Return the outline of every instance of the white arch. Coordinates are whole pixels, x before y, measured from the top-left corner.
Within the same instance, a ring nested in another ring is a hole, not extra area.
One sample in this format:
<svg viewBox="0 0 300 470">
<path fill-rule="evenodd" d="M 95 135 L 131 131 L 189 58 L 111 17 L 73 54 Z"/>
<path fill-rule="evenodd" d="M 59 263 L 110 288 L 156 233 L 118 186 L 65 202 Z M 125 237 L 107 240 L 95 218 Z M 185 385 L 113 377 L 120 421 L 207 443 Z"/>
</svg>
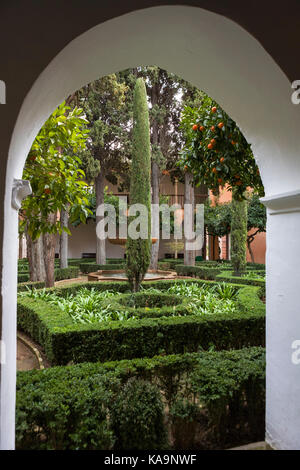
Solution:
<svg viewBox="0 0 300 470">
<path fill-rule="evenodd" d="M 7 349 L 14 351 L 15 343 L 8 333 L 15 330 L 15 306 L 10 294 L 16 292 L 16 249 L 14 245 L 17 234 L 16 214 L 11 207 L 11 192 L 13 178 L 21 178 L 26 156 L 37 133 L 47 118 L 59 103 L 72 92 L 95 79 L 113 72 L 140 65 L 156 65 L 175 73 L 206 92 L 220 103 L 224 108 L 238 123 L 249 142 L 253 144 L 254 153 L 260 168 L 267 196 L 299 189 L 300 161 L 300 108 L 291 103 L 291 86 L 287 78 L 261 45 L 247 32 L 230 20 L 199 8 L 180 6 L 162 6 L 133 12 L 98 25 L 75 39 L 60 52 L 37 79 L 23 103 L 13 134 L 8 160 L 5 205 L 3 291 L 8 293 L 3 299 L 3 337 L 7 337 Z M 7 406 L 7 388 L 1 388 L 1 426 L 6 428 L 6 434 L 2 438 L 2 446 L 8 448 L 12 446 L 14 429 L 11 415 L 14 404 Z M 14 386 L 14 368 L 12 360 L 3 367 L 2 380 L 9 388 Z"/>
</svg>

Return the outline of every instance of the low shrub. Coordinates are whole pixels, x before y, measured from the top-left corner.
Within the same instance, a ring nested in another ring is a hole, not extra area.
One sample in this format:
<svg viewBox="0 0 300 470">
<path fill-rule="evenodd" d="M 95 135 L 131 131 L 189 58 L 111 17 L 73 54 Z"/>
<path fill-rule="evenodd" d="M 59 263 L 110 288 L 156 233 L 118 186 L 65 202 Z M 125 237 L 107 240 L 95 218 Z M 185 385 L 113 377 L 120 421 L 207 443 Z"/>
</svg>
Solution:
<svg viewBox="0 0 300 470">
<path fill-rule="evenodd" d="M 164 408 L 160 391 L 157 386 L 139 378 L 131 377 L 125 385 L 116 399 L 113 407 L 111 416 L 112 422 L 112 428 L 116 437 L 116 441 L 115 448 L 119 450 L 147 450 L 149 449 L 158 450 L 167 448 L 167 434 L 164 422 Z"/>
<path fill-rule="evenodd" d="M 65 268 L 56 268 L 55 271 L 55 281 L 57 281 L 67 279 L 77 278 L 79 273 L 79 271 L 78 267 L 69 267 Z"/>
<path fill-rule="evenodd" d="M 183 259 L 178 259 L 166 258 L 162 258 L 164 259 L 160 259 L 158 264 L 161 269 L 170 269 L 175 270 L 175 267 L 179 264 L 183 264 Z"/>
<path fill-rule="evenodd" d="M 120 270 L 124 269 L 124 264 L 117 264 L 115 263 L 102 265 L 94 263 L 84 263 L 79 265 L 79 268 L 82 273 L 86 273 L 94 272 L 100 270 Z"/>
<path fill-rule="evenodd" d="M 44 281 L 40 281 L 32 282 L 31 281 L 27 282 L 19 283 L 17 287 L 19 293 L 20 292 L 25 292 L 29 289 L 40 289 L 45 287 L 45 283 Z"/>
<path fill-rule="evenodd" d="M 55 281 L 57 281 L 67 279 L 77 278 L 78 276 L 79 271 L 77 267 L 69 267 L 67 268 L 55 268 L 54 272 L 55 276 Z M 17 280 L 18 284 L 23 283 L 21 284 L 28 283 L 28 286 L 34 284 L 30 280 L 29 272 L 27 273 L 23 272 L 19 272 Z M 43 286 L 42 284 L 35 286 L 33 285 L 33 287 L 43 287 L 45 283 L 43 282 Z M 38 282 L 42 282 L 43 281 L 36 281 Z M 18 289 L 20 291 L 19 286 Z"/>
<path fill-rule="evenodd" d="M 165 356 L 105 363 L 88 363 L 17 373 L 16 428 L 16 449 L 106 449 L 131 450 L 142 449 L 151 450 L 167 448 L 166 435 L 170 435 L 176 449 L 221 449 L 264 439 L 265 373 L 265 352 L 263 348 L 247 348 L 242 350 L 201 352 L 189 354 Z M 193 429 L 192 439 L 188 432 Z"/>
<path fill-rule="evenodd" d="M 18 283 L 22 283 L 27 282 L 29 281 L 30 277 L 28 272 L 18 272 L 17 281 Z"/>
<path fill-rule="evenodd" d="M 206 280 L 215 280 L 217 275 L 221 273 L 221 269 L 216 267 L 209 268 L 211 267 L 193 266 L 181 265 L 177 265 L 175 269 L 177 274 L 177 275 L 184 276 L 197 277 Z"/>
<path fill-rule="evenodd" d="M 222 272 L 216 275 L 216 280 L 220 282 L 228 282 L 233 283 L 250 285 L 255 286 L 265 287 L 265 280 L 259 277 L 257 278 L 250 276 L 249 277 L 245 276 L 234 276 L 234 274 L 230 271 L 222 271 Z"/>
</svg>

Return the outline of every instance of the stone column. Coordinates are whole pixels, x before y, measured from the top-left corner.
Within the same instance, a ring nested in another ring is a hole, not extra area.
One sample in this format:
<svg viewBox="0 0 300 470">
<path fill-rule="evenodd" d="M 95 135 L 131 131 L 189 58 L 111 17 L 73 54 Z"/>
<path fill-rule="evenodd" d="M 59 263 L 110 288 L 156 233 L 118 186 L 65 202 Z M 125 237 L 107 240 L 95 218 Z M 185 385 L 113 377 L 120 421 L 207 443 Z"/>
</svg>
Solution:
<svg viewBox="0 0 300 470">
<path fill-rule="evenodd" d="M 267 267 L 266 290 L 267 312 L 266 331 L 267 365 L 266 398 L 266 440 L 273 447 L 281 450 L 300 449 L 300 248 L 300 191 L 265 198 L 261 199 L 267 208 L 267 244 L 266 263 Z"/>
</svg>

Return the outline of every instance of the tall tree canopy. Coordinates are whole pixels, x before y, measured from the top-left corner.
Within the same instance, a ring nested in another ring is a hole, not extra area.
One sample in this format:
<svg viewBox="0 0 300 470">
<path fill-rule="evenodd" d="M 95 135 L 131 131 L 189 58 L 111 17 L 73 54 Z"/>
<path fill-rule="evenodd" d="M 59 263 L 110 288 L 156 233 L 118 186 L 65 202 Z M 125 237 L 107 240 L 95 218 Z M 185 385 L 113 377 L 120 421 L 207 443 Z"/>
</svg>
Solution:
<svg viewBox="0 0 300 470">
<path fill-rule="evenodd" d="M 130 116 L 126 107 L 125 99 L 127 88 L 125 84 L 120 82 L 115 74 L 112 74 L 95 81 L 82 89 L 79 94 L 89 121 L 89 126 L 90 134 L 88 142 L 88 151 L 82 158 L 87 175 L 90 180 L 95 179 L 96 199 L 97 207 L 104 203 L 105 178 L 116 184 L 126 178 L 129 171 L 128 156 L 130 152 L 131 143 L 129 137 L 129 124 Z M 106 260 L 105 240 L 97 239 L 96 259 L 98 263 L 105 264 Z M 102 217 L 97 217 L 97 223 L 101 221 Z"/>
<path fill-rule="evenodd" d="M 86 195 L 87 188 L 84 171 L 80 168 L 81 160 L 76 156 L 76 152 L 85 148 L 88 132 L 86 128 L 87 121 L 82 109 L 76 107 L 72 110 L 63 102 L 52 114 L 41 129 L 34 142 L 27 158 L 22 177 L 30 181 L 33 193 L 23 201 L 20 213 L 20 229 L 25 230 L 29 239 L 29 252 L 31 244 L 43 236 L 44 247 L 43 251 L 44 259 L 44 267 L 47 285 L 54 285 L 54 275 L 55 235 L 63 230 L 68 231 L 67 227 L 62 228 L 57 216 L 58 212 L 68 209 L 69 205 L 74 205 L 79 209 L 72 212 L 74 217 L 80 216 L 83 222 L 89 213 Z M 29 262 L 31 273 L 34 269 L 34 263 Z"/>
<path fill-rule="evenodd" d="M 132 163 L 130 183 L 130 204 L 137 204 L 142 205 L 145 209 L 145 213 L 141 212 L 139 216 L 141 218 L 140 227 L 140 233 L 142 233 L 144 228 L 148 231 L 136 239 L 132 238 L 129 233 L 126 246 L 126 273 L 130 284 L 133 291 L 138 291 L 149 266 L 150 261 L 151 239 L 151 185 L 150 181 L 151 161 L 149 117 L 145 84 L 143 79 L 139 78 L 136 82 L 134 91 L 133 124 L 133 142 Z M 132 216 L 128 219 L 132 223 Z"/>
</svg>

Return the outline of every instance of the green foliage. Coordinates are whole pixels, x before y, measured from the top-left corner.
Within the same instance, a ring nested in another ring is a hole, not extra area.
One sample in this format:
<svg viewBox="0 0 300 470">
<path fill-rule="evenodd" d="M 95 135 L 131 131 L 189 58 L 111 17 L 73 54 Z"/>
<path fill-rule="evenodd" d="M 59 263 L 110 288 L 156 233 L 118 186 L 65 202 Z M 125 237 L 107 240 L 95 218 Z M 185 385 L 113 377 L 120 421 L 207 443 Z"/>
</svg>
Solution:
<svg viewBox="0 0 300 470">
<path fill-rule="evenodd" d="M 232 213 L 231 203 L 227 203 L 221 204 L 211 205 L 211 201 L 207 200 L 205 203 L 204 217 L 205 217 L 204 223 L 207 228 L 208 234 L 214 236 L 222 237 L 230 232 L 231 224 L 231 211 Z"/>
<path fill-rule="evenodd" d="M 99 323 L 105 321 L 111 321 L 118 320 L 123 321 L 127 319 L 129 314 L 126 310 L 117 306 L 110 303 L 106 304 L 102 301 L 116 296 L 115 292 L 106 291 L 100 292 L 93 289 L 82 288 L 75 294 L 70 293 L 67 297 L 59 297 L 54 293 L 44 290 L 30 290 L 27 292 L 20 294 L 20 298 L 26 296 L 35 299 L 41 299 L 59 307 L 62 311 L 71 317 L 74 322 L 84 324 Z"/>
<path fill-rule="evenodd" d="M 76 267 L 69 267 L 67 268 L 57 268 L 54 270 L 55 276 L 55 281 L 59 281 L 60 280 L 77 278 L 78 277 L 79 269 Z"/>
<path fill-rule="evenodd" d="M 216 267 L 198 266 L 191 266 L 178 264 L 175 269 L 178 275 L 183 276 L 187 276 L 198 277 L 202 279 L 209 280 L 215 280 L 217 275 L 221 273 L 221 268 Z"/>
<path fill-rule="evenodd" d="M 18 300 L 18 327 L 29 335 L 42 346 L 49 360 L 54 364 L 66 364 L 70 361 L 78 362 L 129 359 L 136 357 L 152 356 L 156 354 L 165 354 L 182 353 L 188 351 L 196 351 L 200 348 L 207 350 L 213 345 L 218 350 L 257 345 L 263 345 L 265 340 L 265 307 L 258 297 L 260 291 L 259 287 L 239 286 L 234 284 L 233 288 L 247 291 L 235 312 L 226 312 L 215 315 L 197 315 L 187 311 L 187 306 L 181 305 L 160 308 L 166 316 L 156 318 L 150 311 L 151 318 L 144 317 L 122 321 L 105 321 L 95 324 L 88 324 L 74 323 L 71 317 L 57 306 L 43 300 L 25 297 Z M 83 287 L 100 291 L 125 292 L 127 288 L 126 283 L 109 282 L 89 283 Z M 47 290 L 63 298 L 78 292 L 81 284 L 76 284 Z M 147 289 L 153 287 L 162 291 L 167 290 L 175 284 L 171 281 L 159 281 L 146 284 Z M 194 280 L 182 281 L 188 285 L 196 283 L 200 286 L 212 286 L 217 285 L 210 281 L 198 281 Z M 185 312 L 184 316 L 170 316 L 168 309 L 175 309 Z M 252 309 L 254 298 L 258 300 Z M 137 317 L 138 308 L 134 312 Z M 185 302 L 192 300 L 187 297 Z M 106 301 L 112 303 L 111 298 Z"/>
<path fill-rule="evenodd" d="M 245 272 L 246 268 L 246 252 L 247 230 L 247 202 L 244 200 L 237 200 L 234 194 L 232 201 L 232 208 L 231 231 L 231 260 L 233 267 L 235 275 L 239 276 Z"/>
<path fill-rule="evenodd" d="M 266 207 L 260 202 L 260 198 L 258 194 L 251 193 L 248 198 L 247 224 L 247 230 L 249 231 L 253 228 L 258 229 L 258 232 L 266 232 L 266 218 L 267 220 L 266 211 Z"/>
<path fill-rule="evenodd" d="M 16 449 L 116 449 L 120 450 L 143 449 L 149 450 L 165 448 L 167 431 L 178 448 L 178 435 L 182 436 L 187 424 L 193 425 L 194 448 L 224 448 L 249 442 L 262 440 L 264 436 L 265 376 L 265 350 L 257 347 L 232 351 L 202 352 L 102 363 L 86 363 L 65 367 L 54 367 L 49 369 L 18 372 L 17 381 L 16 425 Z M 165 402 L 162 408 L 161 396 Z M 181 449 L 191 449 L 187 446 Z"/>
<path fill-rule="evenodd" d="M 27 291 L 30 289 L 37 289 L 44 288 L 45 286 L 45 282 L 43 281 L 39 281 L 33 282 L 30 281 L 26 282 L 18 283 L 18 293 L 21 292 Z"/>
<path fill-rule="evenodd" d="M 83 222 L 85 223 L 88 219 L 96 220 L 96 195 L 94 190 L 92 190 L 87 193 L 86 197 L 88 202 L 87 207 L 89 211 L 87 218 L 84 221 L 80 216 L 80 211 L 78 212 L 79 208 L 75 205 L 73 205 L 70 211 L 71 215 L 72 225 L 76 227 Z M 115 210 L 116 218 L 116 224 L 118 225 L 120 221 L 121 214 L 120 213 L 120 206 L 123 212 L 125 211 L 125 202 L 111 192 L 107 193 L 107 186 L 104 189 L 104 203 L 113 206 Z M 104 215 L 107 216 L 107 211 L 105 211 Z M 83 209 L 86 210 L 85 206 Z"/>
<path fill-rule="evenodd" d="M 86 86 L 79 91 L 81 101 L 89 122 L 90 137 L 86 151 L 81 155 L 82 161 L 82 166 L 87 175 L 88 181 L 93 181 L 98 175 L 100 170 L 107 179 L 114 184 L 120 186 L 127 177 L 128 173 L 128 158 L 131 148 L 130 134 L 128 130 L 128 122 L 132 116 L 125 100 L 128 91 L 128 87 L 118 79 L 117 74 L 111 74 L 95 81 Z"/>
<path fill-rule="evenodd" d="M 207 185 L 215 194 L 219 194 L 219 187 L 226 185 L 230 191 L 234 189 L 238 198 L 243 199 L 247 187 L 251 187 L 261 195 L 263 195 L 263 186 L 255 160 L 250 146 L 235 122 L 208 96 L 204 96 L 200 107 L 185 107 L 181 122 L 185 137 L 185 145 L 182 155 L 180 166 L 193 174 L 196 183 Z"/>
<path fill-rule="evenodd" d="M 115 401 L 112 414 L 112 427 L 117 438 L 115 448 L 121 450 L 146 450 L 150 449 L 157 450 L 167 448 L 167 435 L 164 423 L 164 409 L 160 393 L 157 386 L 143 380 L 132 377 L 128 381 Z"/>
<path fill-rule="evenodd" d="M 232 283 L 243 284 L 259 286 L 264 287 L 265 285 L 265 278 L 260 275 L 261 271 L 255 271 L 252 270 L 248 272 L 248 273 L 241 276 L 236 276 L 230 271 L 223 271 L 219 274 L 217 274 L 216 279 L 217 281 L 221 282 L 228 282 Z M 251 274 L 252 272 L 253 271 L 253 274 Z"/>
<path fill-rule="evenodd" d="M 119 381 L 113 377 L 96 374 L 90 376 L 68 368 L 56 369 L 56 374 L 52 374 L 52 368 L 40 373 L 24 374 L 19 374 L 17 390 L 16 439 L 16 449 L 45 450 L 90 450 L 94 449 L 103 450 L 112 449 L 115 440 L 114 435 L 109 426 L 108 417 L 110 404 L 120 386 Z"/>
<path fill-rule="evenodd" d="M 205 202 L 205 225 L 207 228 L 208 234 L 215 236 L 221 237 L 230 233 L 233 207 L 231 202 L 221 204 L 211 205 L 210 201 Z M 247 195 L 247 232 L 251 231 L 252 230 L 251 234 L 247 233 L 247 244 L 249 248 L 258 232 L 266 232 L 266 209 L 264 205 L 260 203 L 259 195 L 253 192 Z"/>
<path fill-rule="evenodd" d="M 81 109 L 76 107 L 72 110 L 63 102 L 52 114 L 41 129 L 34 142 L 29 153 L 24 169 L 23 178 L 30 181 L 33 194 L 22 201 L 20 230 L 23 231 L 26 225 L 29 234 L 33 240 L 39 237 L 41 233 L 61 233 L 62 229 L 59 219 L 53 222 L 49 219 L 50 214 L 67 209 L 69 204 L 84 207 L 88 202 L 86 198 L 87 186 L 84 180 L 85 174 L 80 168 L 81 161 L 76 155 L 77 151 L 85 147 L 88 134 L 86 127 L 87 121 Z M 83 221 L 88 213 L 88 208 L 85 212 L 81 209 L 81 217 Z M 77 215 L 74 210 L 73 215 Z"/>
<path fill-rule="evenodd" d="M 142 204 L 147 210 L 145 228 L 147 227 L 148 233 L 147 239 L 139 238 L 135 240 L 128 236 L 126 247 L 126 273 L 132 290 L 138 291 L 146 273 L 150 263 L 151 249 L 151 194 L 150 179 L 151 159 L 150 140 L 149 117 L 146 90 L 143 79 L 139 78 L 136 83 L 134 91 L 133 124 L 133 149 L 130 188 L 130 204 Z M 133 221 L 133 217 L 129 217 L 129 223 Z"/>
<path fill-rule="evenodd" d="M 56 281 L 67 279 L 77 278 L 78 276 L 79 269 L 75 267 L 70 267 L 66 268 L 55 268 L 54 272 L 55 280 Z M 18 283 L 25 283 L 29 282 L 30 276 L 28 271 L 24 272 L 22 272 L 18 271 Z M 40 281 L 39 280 L 37 286 L 42 285 L 44 286 L 44 282 Z M 34 284 L 36 283 L 32 283 L 30 284 Z M 42 284 L 39 283 L 42 282 Z"/>
<path fill-rule="evenodd" d="M 94 263 L 83 263 L 79 265 L 79 267 L 81 272 L 86 274 L 88 273 L 95 272 L 99 270 L 120 270 L 124 269 L 124 263 L 120 264 L 116 264 L 110 263 L 103 265 L 98 264 Z"/>
</svg>

